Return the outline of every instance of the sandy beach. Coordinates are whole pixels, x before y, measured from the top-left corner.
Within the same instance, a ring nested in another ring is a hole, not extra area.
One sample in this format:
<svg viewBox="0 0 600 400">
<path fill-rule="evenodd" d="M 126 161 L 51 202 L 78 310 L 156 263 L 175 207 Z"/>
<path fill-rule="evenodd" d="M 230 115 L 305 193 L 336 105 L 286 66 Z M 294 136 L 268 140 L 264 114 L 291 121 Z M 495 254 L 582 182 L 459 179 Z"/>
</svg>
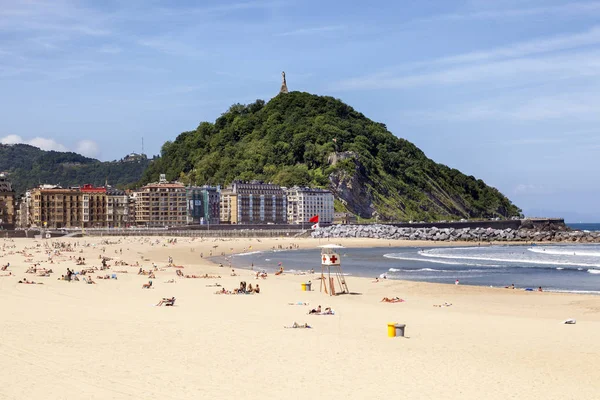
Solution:
<svg viewBox="0 0 600 400">
<path fill-rule="evenodd" d="M 24 239 L 0 240 L 0 266 L 11 265 L 0 276 L 0 399 L 192 399 L 238 397 L 253 399 L 310 398 L 383 399 L 388 397 L 414 399 L 596 399 L 600 397 L 600 297 L 386 280 L 375 283 L 368 278 L 347 277 L 347 282 L 354 295 L 329 296 L 319 291 L 318 276 L 285 274 L 257 280 L 253 271 L 236 269 L 237 276 L 205 259 L 209 256 L 284 247 L 312 248 L 327 242 L 311 239 L 243 239 L 227 240 L 178 238 L 173 244 L 171 238 L 103 237 L 43 240 Z M 215 290 L 237 288 L 241 280 L 261 287 L 260 295 L 217 295 Z M 348 247 L 390 246 L 389 241 L 338 238 L 334 241 Z M 96 283 L 61 280 L 67 269 L 95 268 L 99 268 L 85 275 Z M 406 323 L 406 338 L 387 338 L 387 322 Z M 318 306 L 333 308 L 335 315 L 307 315 L 309 310 Z M 24 272 L 33 265 L 54 271 L 48 277 Z M 155 306 L 162 298 L 176 297 L 175 307 Z M 177 270 L 184 275 L 210 275 L 222 278 L 192 279 L 177 276 Z M 381 298 L 398 296 L 406 301 L 394 304 L 380 303 Z M 427 246 L 433 243 L 393 242 L 393 246 Z M 312 280 L 313 292 L 301 292 L 300 283 Z M 312 329 L 285 329 L 294 323 L 311 325 Z M 153 279 L 137 272 L 152 270 L 155 262 L 157 269 Z M 101 256 L 109 257 L 107 270 L 101 270 Z M 568 317 L 578 320 L 574 326 L 560 323 Z M 184 268 L 168 267 L 168 257 Z M 71 245 L 58 250 L 51 246 L 60 243 Z M 78 257 L 85 258 L 85 265 L 75 265 Z M 25 278 L 37 284 L 17 283 Z M 152 279 L 150 290 L 141 288 Z M 117 279 L 98 279 L 115 274 Z M 450 307 L 433 307 L 448 302 Z"/>
</svg>

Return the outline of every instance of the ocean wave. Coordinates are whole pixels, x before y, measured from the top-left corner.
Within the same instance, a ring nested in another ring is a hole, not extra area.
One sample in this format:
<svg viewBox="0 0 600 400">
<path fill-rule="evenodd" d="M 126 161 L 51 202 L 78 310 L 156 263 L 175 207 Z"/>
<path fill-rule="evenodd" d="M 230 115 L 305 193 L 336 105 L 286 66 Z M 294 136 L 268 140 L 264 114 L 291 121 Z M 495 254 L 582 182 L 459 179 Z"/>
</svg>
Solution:
<svg viewBox="0 0 600 400">
<path fill-rule="evenodd" d="M 568 262 L 557 260 L 550 260 L 507 258 L 502 258 L 478 256 L 470 256 L 458 254 L 454 255 L 436 254 L 425 251 L 421 253 L 424 257 L 440 259 L 461 260 L 466 260 L 490 262 L 496 262 L 520 264 L 539 265 L 545 265 L 537 268 L 553 268 L 557 265 L 568 267 L 600 267 L 600 264 L 596 263 L 576 262 Z M 519 267 L 526 268 L 528 267 L 517 265 L 510 265 L 510 267 Z M 429 261 L 431 260 L 421 259 L 421 261 Z M 568 268 L 572 270 L 577 268 Z M 505 267 L 509 267 L 506 264 Z"/>
<path fill-rule="evenodd" d="M 593 274 L 600 274 L 600 270 L 594 269 L 590 269 L 586 272 Z"/>
<path fill-rule="evenodd" d="M 554 289 L 544 289 L 544 291 L 549 292 L 560 293 L 564 293 L 585 294 L 589 294 L 600 295 L 600 291 L 588 290 L 574 290 Z"/>
<path fill-rule="evenodd" d="M 433 268 L 410 269 L 401 269 L 403 270 L 394 269 L 394 271 L 390 271 L 394 268 L 392 268 L 388 271 L 393 272 L 413 273 L 424 272 L 437 272 L 448 273 L 459 274 L 476 272 L 480 273 L 485 272 L 490 272 L 484 270 L 478 269 L 456 270 L 435 269 Z"/>
<path fill-rule="evenodd" d="M 600 257 L 600 251 L 591 251 L 579 250 L 575 249 L 573 250 L 550 248 L 546 248 L 532 247 L 527 249 L 529 251 L 534 253 L 543 254 L 553 255 L 570 256 L 585 256 Z"/>
<path fill-rule="evenodd" d="M 490 267 L 494 268 L 499 267 L 506 267 L 501 265 L 495 264 L 487 264 L 473 263 L 457 262 L 437 260 L 433 260 L 425 258 L 411 257 L 404 256 L 397 253 L 391 253 L 389 254 L 384 254 L 383 257 L 392 259 L 408 261 L 415 261 L 431 263 L 450 265 L 468 266 L 483 267 Z"/>
<path fill-rule="evenodd" d="M 250 255 L 259 254 L 263 252 L 261 251 L 250 251 L 252 252 L 248 252 L 235 254 L 232 256 L 246 256 Z"/>
</svg>

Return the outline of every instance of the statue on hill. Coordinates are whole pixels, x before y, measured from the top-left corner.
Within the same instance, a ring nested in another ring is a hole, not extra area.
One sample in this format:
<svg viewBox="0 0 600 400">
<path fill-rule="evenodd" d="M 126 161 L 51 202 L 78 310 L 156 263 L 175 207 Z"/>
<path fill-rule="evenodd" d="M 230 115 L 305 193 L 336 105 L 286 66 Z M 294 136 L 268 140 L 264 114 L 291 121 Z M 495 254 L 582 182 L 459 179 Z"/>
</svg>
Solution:
<svg viewBox="0 0 600 400">
<path fill-rule="evenodd" d="M 286 80 L 285 72 L 282 72 L 282 83 L 280 91 L 280 93 L 288 93 L 288 90 Z"/>
</svg>

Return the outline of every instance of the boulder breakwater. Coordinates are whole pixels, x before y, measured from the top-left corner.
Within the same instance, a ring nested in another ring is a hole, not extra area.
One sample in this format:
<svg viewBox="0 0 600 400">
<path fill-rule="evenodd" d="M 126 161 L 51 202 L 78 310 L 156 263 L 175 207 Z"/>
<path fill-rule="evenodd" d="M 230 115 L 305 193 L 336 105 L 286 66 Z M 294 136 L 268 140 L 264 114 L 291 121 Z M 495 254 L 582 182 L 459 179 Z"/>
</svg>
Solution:
<svg viewBox="0 0 600 400">
<path fill-rule="evenodd" d="M 398 227 L 391 225 L 334 225 L 313 231 L 311 237 L 316 238 L 371 238 L 391 240 L 454 241 L 487 242 L 570 242 L 587 243 L 600 243 L 600 232 L 573 231 L 567 228 L 564 224 L 539 226 L 525 223 L 516 229 L 510 228 L 500 229 L 477 227 L 452 228 L 448 227 Z"/>
</svg>

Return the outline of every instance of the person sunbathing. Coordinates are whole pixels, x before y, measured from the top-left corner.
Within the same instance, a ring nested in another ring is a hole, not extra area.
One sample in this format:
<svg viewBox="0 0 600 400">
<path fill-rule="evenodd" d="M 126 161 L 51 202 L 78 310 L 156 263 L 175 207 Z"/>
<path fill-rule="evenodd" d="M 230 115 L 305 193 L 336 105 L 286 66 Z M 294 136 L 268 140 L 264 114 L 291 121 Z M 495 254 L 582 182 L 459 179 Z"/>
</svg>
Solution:
<svg viewBox="0 0 600 400">
<path fill-rule="evenodd" d="M 388 298 L 389 297 L 385 297 L 380 301 L 382 302 L 395 303 L 404 302 L 404 300 L 398 297 Z"/>
<path fill-rule="evenodd" d="M 332 309 L 329 307 L 328 307 L 320 314 L 323 315 L 332 315 L 334 314 Z"/>
<path fill-rule="evenodd" d="M 170 306 L 174 306 L 175 301 L 175 297 L 171 297 L 173 298 L 162 298 L 162 300 L 157 303 L 156 306 L 163 306 L 161 305 Z"/>
<path fill-rule="evenodd" d="M 308 329 L 313 328 L 306 323 L 302 324 L 297 324 L 299 323 L 294 322 L 292 326 L 286 326 L 283 328 L 298 329 Z"/>
<path fill-rule="evenodd" d="M 184 275 L 182 271 L 178 269 L 177 271 L 176 269 L 176 275 L 178 276 L 183 277 Z"/>
<path fill-rule="evenodd" d="M 19 280 L 18 283 L 27 284 L 36 284 L 36 282 L 32 281 L 28 281 L 25 277 L 23 280 Z M 40 283 L 38 284 L 42 284 L 44 283 Z"/>
<path fill-rule="evenodd" d="M 175 283 L 177 282 L 173 279 L 171 279 L 167 281 L 164 282 L 167 283 Z"/>
<path fill-rule="evenodd" d="M 288 305 L 296 305 L 305 306 L 309 305 L 309 303 L 299 302 L 295 302 L 297 303 L 288 303 Z"/>
<path fill-rule="evenodd" d="M 254 289 L 254 293 L 259 294 L 260 292 L 260 288 L 258 284 L 256 284 L 256 287 Z"/>
<path fill-rule="evenodd" d="M 438 305 L 434 305 L 434 307 L 447 307 L 452 306 L 452 303 L 443 302 L 445 303 Z"/>
<path fill-rule="evenodd" d="M 322 310 L 321 309 L 321 305 L 320 305 L 315 309 L 310 310 L 308 314 L 320 314 Z"/>
</svg>

